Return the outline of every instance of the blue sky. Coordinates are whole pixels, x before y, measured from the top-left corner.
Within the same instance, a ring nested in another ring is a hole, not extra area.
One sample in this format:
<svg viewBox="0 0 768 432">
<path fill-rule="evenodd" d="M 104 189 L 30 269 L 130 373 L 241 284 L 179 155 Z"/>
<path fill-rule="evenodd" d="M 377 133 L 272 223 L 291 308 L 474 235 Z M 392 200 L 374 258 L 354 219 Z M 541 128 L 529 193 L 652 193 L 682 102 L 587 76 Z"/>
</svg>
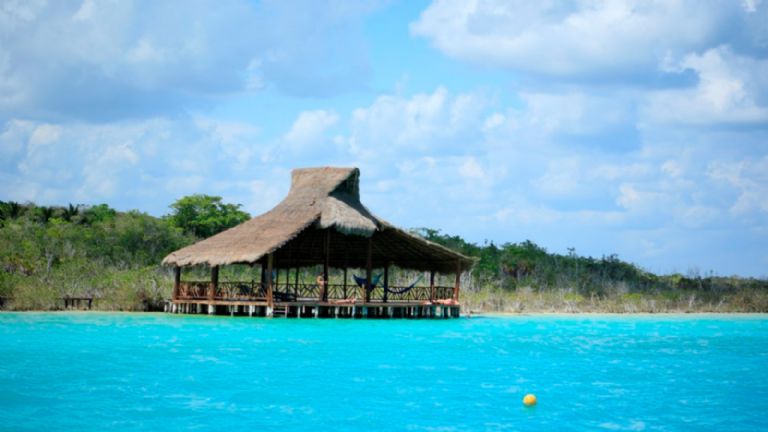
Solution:
<svg viewBox="0 0 768 432">
<path fill-rule="evenodd" d="M 402 227 L 431 227 L 475 241 L 516 242 L 529 239 L 553 251 L 598 256 L 614 253 L 654 272 L 693 272 L 768 277 L 768 31 L 768 1 L 594 1 L 548 2 L 467 0 L 342 2 L 244 1 L 5 1 L 0 2 L 0 199 L 47 204 L 100 203 L 162 215 L 176 198 L 193 193 L 216 194 L 256 215 L 274 206 L 287 191 L 292 167 L 331 165 L 360 167 L 362 200 L 378 215 Z"/>
</svg>

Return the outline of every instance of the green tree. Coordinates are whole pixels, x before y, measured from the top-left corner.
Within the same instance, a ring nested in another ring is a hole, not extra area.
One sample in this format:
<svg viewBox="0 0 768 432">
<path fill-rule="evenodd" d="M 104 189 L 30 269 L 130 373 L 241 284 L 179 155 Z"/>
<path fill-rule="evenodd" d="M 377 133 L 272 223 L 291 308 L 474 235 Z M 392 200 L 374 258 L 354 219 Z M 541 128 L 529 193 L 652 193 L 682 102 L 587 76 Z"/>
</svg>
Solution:
<svg viewBox="0 0 768 432">
<path fill-rule="evenodd" d="M 12 201 L 4 202 L 0 200 L 0 220 L 10 220 L 15 219 L 21 216 L 24 209 L 22 205 L 16 202 Z"/>
<path fill-rule="evenodd" d="M 49 220 L 55 216 L 56 209 L 54 207 L 44 206 L 40 206 L 35 209 L 35 214 L 38 222 L 44 224 L 48 223 Z"/>
<path fill-rule="evenodd" d="M 114 220 L 117 214 L 117 212 L 106 204 L 101 204 L 93 206 L 87 207 L 81 212 L 80 223 L 87 225 L 91 225 L 102 222 L 106 222 Z"/>
<path fill-rule="evenodd" d="M 182 197 L 170 206 L 174 210 L 169 217 L 170 223 L 186 232 L 194 235 L 199 238 L 208 237 L 239 224 L 249 219 L 250 215 L 240 209 L 241 204 L 230 204 L 222 203 L 222 197 L 200 194 Z"/>
<path fill-rule="evenodd" d="M 78 216 L 80 212 L 80 205 L 74 205 L 70 203 L 67 207 L 63 208 L 61 216 L 62 219 L 67 222 L 72 222 L 74 218 Z"/>
</svg>

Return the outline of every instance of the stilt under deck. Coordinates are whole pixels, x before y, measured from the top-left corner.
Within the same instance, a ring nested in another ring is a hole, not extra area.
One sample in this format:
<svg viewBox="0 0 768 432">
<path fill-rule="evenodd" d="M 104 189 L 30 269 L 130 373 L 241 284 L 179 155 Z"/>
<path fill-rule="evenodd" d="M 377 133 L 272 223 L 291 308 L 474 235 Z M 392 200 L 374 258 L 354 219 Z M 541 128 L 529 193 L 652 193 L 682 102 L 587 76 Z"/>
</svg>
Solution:
<svg viewBox="0 0 768 432">
<path fill-rule="evenodd" d="M 302 301 L 298 302 L 276 302 L 272 308 L 265 301 L 230 301 L 222 300 L 210 302 L 206 300 L 178 300 L 167 303 L 166 311 L 171 313 L 186 314 L 204 314 L 230 316 L 296 318 L 348 318 L 361 319 L 365 318 L 378 319 L 398 318 L 403 319 L 423 319 L 430 318 L 437 319 L 460 318 L 460 305 L 450 305 L 396 302 L 389 303 L 373 302 L 369 303 L 341 304 L 325 302 Z"/>
</svg>

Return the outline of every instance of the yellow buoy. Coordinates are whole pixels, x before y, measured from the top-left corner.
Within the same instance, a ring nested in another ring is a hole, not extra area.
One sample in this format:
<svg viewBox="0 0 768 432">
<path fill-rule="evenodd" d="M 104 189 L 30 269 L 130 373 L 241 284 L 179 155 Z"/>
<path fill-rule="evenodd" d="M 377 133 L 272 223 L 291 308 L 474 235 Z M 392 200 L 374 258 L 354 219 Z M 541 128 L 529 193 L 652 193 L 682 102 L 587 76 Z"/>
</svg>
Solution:
<svg viewBox="0 0 768 432">
<path fill-rule="evenodd" d="M 535 395 L 531 394 L 526 394 L 523 399 L 523 404 L 528 407 L 531 407 L 537 404 L 537 399 Z"/>
</svg>

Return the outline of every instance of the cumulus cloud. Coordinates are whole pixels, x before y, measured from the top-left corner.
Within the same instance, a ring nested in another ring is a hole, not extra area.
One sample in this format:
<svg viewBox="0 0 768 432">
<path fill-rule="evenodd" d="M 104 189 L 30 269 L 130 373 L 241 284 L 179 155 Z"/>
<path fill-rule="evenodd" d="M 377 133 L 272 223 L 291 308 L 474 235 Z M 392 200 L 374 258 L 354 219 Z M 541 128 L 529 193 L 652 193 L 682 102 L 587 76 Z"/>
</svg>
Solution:
<svg viewBox="0 0 768 432">
<path fill-rule="evenodd" d="M 768 155 L 756 160 L 744 160 L 733 162 L 715 162 L 710 165 L 708 172 L 709 177 L 717 182 L 723 182 L 733 188 L 736 193 L 736 198 L 730 208 L 731 213 L 739 216 L 754 217 L 755 212 L 759 213 L 768 214 Z"/>
<path fill-rule="evenodd" d="M 53 2 L 4 2 L 0 7 L 0 115 L 49 120 L 71 119 L 100 121 L 126 117 L 150 117 L 211 104 L 217 96 L 239 93 L 272 85 L 284 92 L 301 96 L 331 95 L 362 86 L 367 76 L 367 60 L 364 48 L 359 42 L 360 20 L 374 8 L 367 3 L 351 6 L 340 3 L 305 2 L 299 5 L 267 0 L 258 5 L 244 0 L 229 1 L 224 3 L 205 0 L 184 3 L 127 1 L 117 2 L 64 0 Z"/>
<path fill-rule="evenodd" d="M 698 77 L 697 84 L 691 88 L 655 91 L 649 95 L 647 103 L 643 108 L 644 119 L 653 122 L 662 122 L 707 125 L 726 123 L 739 124 L 768 124 L 768 60 L 741 56 L 733 53 L 728 47 L 722 46 L 705 51 L 703 54 L 690 53 L 677 62 L 667 61 L 663 68 L 672 73 L 682 73 L 692 70 Z"/>
<path fill-rule="evenodd" d="M 319 144 L 326 138 L 324 133 L 338 122 L 338 116 L 334 111 L 318 110 L 306 111 L 300 113 L 288 132 L 284 134 L 283 140 L 293 151 L 298 152 L 305 150 L 310 146 Z"/>
<path fill-rule="evenodd" d="M 573 79 L 589 77 L 616 80 L 636 80 L 656 74 L 656 65 L 668 54 L 681 55 L 707 48 L 716 41 L 739 36 L 733 31 L 734 22 L 752 23 L 755 15 L 762 14 L 766 6 L 757 3 L 719 2 L 703 7 L 696 0 L 638 2 L 629 0 L 617 1 L 580 1 L 573 3 L 482 0 L 435 0 L 411 26 L 412 34 L 428 39 L 439 50 L 454 58 L 485 64 L 491 64 L 517 71 Z"/>
<path fill-rule="evenodd" d="M 370 106 L 358 108 L 353 111 L 350 124 L 350 135 L 346 141 L 350 153 L 363 160 L 377 159 L 382 156 L 422 154 L 437 150 L 451 152 L 459 141 L 466 143 L 477 135 L 477 123 L 484 112 L 487 102 L 481 93 L 467 93 L 452 95 L 443 87 L 439 87 L 430 93 L 418 93 L 408 97 L 401 95 L 384 95 L 377 98 Z"/>
<path fill-rule="evenodd" d="M 250 212 L 270 204 L 253 196 L 252 182 L 271 178 L 276 169 L 249 156 L 258 152 L 258 129 L 254 125 L 220 121 L 201 117 L 159 118 L 104 124 L 74 123 L 55 124 L 26 121 L 9 121 L 0 130 L 0 143 L 11 142 L 18 147 L 2 154 L 3 175 L 0 184 L 0 195 L 5 199 L 52 204 L 71 202 L 94 204 L 100 202 L 119 203 L 120 208 L 137 208 L 157 214 L 165 213 L 169 204 L 182 195 L 201 192 L 227 196 L 234 201 L 246 204 Z"/>
</svg>

